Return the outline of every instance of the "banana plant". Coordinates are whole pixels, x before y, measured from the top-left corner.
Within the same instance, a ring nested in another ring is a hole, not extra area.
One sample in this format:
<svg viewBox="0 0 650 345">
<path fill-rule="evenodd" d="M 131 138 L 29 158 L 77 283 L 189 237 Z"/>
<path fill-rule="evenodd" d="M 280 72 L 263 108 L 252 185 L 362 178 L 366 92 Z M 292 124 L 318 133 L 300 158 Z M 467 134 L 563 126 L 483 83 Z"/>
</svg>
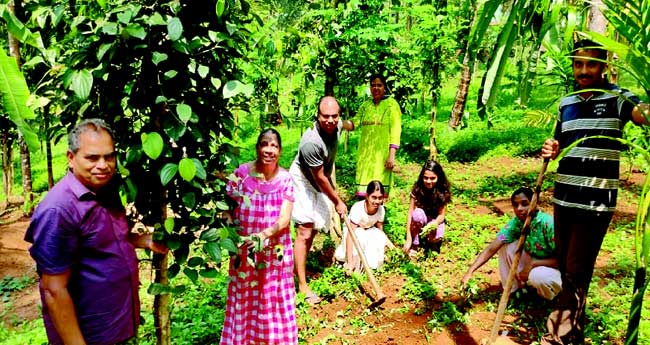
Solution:
<svg viewBox="0 0 650 345">
<path fill-rule="evenodd" d="M 563 9 L 566 5 L 564 1 L 552 1 L 548 0 L 540 1 L 514 0 L 507 12 L 502 5 L 502 11 L 506 12 L 505 22 L 500 31 L 490 60 L 479 91 L 478 108 L 478 114 L 480 118 L 488 120 L 488 126 L 490 126 L 489 111 L 494 106 L 502 78 L 505 72 L 510 54 L 519 36 L 532 37 L 531 49 L 536 52 L 539 48 L 542 40 L 548 31 L 563 20 Z M 480 26 L 485 25 L 484 19 L 476 24 Z"/>
<path fill-rule="evenodd" d="M 25 78 L 21 71 L 16 60 L 2 51 L 0 54 L 0 92 L 2 95 L 2 106 L 3 112 L 7 114 L 10 121 L 14 124 L 25 140 L 29 147 L 30 151 L 35 152 L 39 146 L 39 142 L 37 134 L 29 125 L 27 121 L 35 118 L 34 112 L 28 105 L 30 94 Z M 43 45 L 39 35 L 31 33 L 7 8 L 6 4 L 0 4 L 0 17 L 6 26 L 8 32 L 22 42 L 41 49 Z"/>
</svg>

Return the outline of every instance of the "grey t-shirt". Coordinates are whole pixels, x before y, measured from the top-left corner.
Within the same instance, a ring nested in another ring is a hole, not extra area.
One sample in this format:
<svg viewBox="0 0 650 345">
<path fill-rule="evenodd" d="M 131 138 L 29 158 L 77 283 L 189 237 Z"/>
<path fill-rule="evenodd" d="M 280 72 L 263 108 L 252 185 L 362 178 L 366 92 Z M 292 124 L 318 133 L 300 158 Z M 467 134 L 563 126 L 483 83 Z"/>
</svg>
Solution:
<svg viewBox="0 0 650 345">
<path fill-rule="evenodd" d="M 305 177 L 317 191 L 321 191 L 317 185 L 311 169 L 323 166 L 325 175 L 331 182 L 331 176 L 334 164 L 338 146 L 338 142 L 342 129 L 342 121 L 339 121 L 336 132 L 330 135 L 321 130 L 318 122 L 314 122 L 313 127 L 308 129 L 303 135 L 299 144 L 298 153 L 294 161 L 298 166 Z"/>
</svg>

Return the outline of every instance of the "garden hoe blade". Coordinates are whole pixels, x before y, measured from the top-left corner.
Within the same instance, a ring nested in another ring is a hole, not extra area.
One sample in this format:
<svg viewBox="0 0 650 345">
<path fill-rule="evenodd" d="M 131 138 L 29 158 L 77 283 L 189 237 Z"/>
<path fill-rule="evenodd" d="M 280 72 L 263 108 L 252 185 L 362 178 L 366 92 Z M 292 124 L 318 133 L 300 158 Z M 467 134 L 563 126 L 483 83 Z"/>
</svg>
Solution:
<svg viewBox="0 0 650 345">
<path fill-rule="evenodd" d="M 537 207 L 537 204 L 543 180 L 549 161 L 547 157 L 544 161 L 536 183 L 535 189 L 528 211 L 526 219 L 522 227 L 520 236 L 509 273 L 504 288 L 499 304 L 497 313 L 491 332 L 488 344 L 494 344 L 501 324 L 508 301 L 513 282 L 515 277 L 526 238 L 528 234 L 533 214 Z"/>
<path fill-rule="evenodd" d="M 386 296 L 377 282 L 372 270 L 369 266 L 355 233 L 347 216 L 348 215 L 342 215 L 343 218 L 348 230 L 347 234 L 349 234 L 358 253 L 364 269 L 367 275 L 375 295 L 374 298 L 374 302 L 370 306 L 370 308 L 375 308 L 385 302 Z"/>
</svg>

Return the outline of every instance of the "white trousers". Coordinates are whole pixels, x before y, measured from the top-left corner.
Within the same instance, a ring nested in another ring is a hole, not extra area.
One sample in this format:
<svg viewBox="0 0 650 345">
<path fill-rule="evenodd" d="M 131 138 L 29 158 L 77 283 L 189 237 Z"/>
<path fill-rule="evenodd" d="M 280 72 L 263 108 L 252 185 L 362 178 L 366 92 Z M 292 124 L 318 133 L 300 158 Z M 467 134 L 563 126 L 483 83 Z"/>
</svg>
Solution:
<svg viewBox="0 0 650 345">
<path fill-rule="evenodd" d="M 554 268 L 542 266 L 539 266 L 532 269 L 529 273 L 527 284 L 535 288 L 540 296 L 548 300 L 552 300 L 562 289 L 562 284 L 560 271 Z M 501 282 L 504 288 L 511 267 L 517 245 L 517 241 L 511 243 L 501 247 L 498 254 L 499 267 Z M 522 287 L 516 278 L 512 283 L 511 293 Z M 524 260 L 520 260 L 517 272 L 521 272 L 525 266 Z"/>
</svg>

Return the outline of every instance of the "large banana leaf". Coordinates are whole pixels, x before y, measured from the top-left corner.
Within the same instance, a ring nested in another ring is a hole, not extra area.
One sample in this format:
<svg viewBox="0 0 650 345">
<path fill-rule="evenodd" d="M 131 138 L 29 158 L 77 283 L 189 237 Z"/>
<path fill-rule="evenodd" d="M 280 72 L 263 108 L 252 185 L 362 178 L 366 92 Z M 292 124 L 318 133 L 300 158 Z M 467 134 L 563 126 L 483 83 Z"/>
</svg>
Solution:
<svg viewBox="0 0 650 345">
<path fill-rule="evenodd" d="M 30 93 L 23 75 L 18 67 L 15 59 L 8 57 L 4 51 L 0 49 L 0 92 L 2 95 L 2 104 L 5 112 L 9 115 L 9 119 L 13 122 L 27 143 L 31 151 L 34 152 L 39 149 L 39 141 L 37 135 L 24 120 L 34 119 L 34 113 L 27 105 L 27 101 L 29 97 Z"/>
<path fill-rule="evenodd" d="M 34 47 L 38 49 L 44 49 L 44 45 L 41 36 L 39 32 L 32 33 L 8 8 L 6 4 L 0 4 L 0 18 L 5 22 L 7 30 L 11 35 L 17 39 L 22 43 L 27 44 Z"/>
<path fill-rule="evenodd" d="M 500 81 L 505 69 L 510 52 L 518 36 L 518 27 L 515 25 L 516 19 L 520 18 L 520 11 L 524 6 L 525 1 L 520 0 L 516 0 L 513 4 L 506 21 L 498 37 L 497 42 L 493 54 L 491 58 L 481 86 L 482 93 L 479 99 L 479 117 L 484 118 L 487 110 L 494 104 Z"/>
<path fill-rule="evenodd" d="M 475 50 L 478 44 L 483 38 L 492 21 L 497 10 L 501 4 L 502 0 L 486 0 L 481 6 L 476 20 L 476 24 L 472 26 L 468 43 L 469 48 L 470 46 L 470 54 L 475 57 Z"/>
</svg>

